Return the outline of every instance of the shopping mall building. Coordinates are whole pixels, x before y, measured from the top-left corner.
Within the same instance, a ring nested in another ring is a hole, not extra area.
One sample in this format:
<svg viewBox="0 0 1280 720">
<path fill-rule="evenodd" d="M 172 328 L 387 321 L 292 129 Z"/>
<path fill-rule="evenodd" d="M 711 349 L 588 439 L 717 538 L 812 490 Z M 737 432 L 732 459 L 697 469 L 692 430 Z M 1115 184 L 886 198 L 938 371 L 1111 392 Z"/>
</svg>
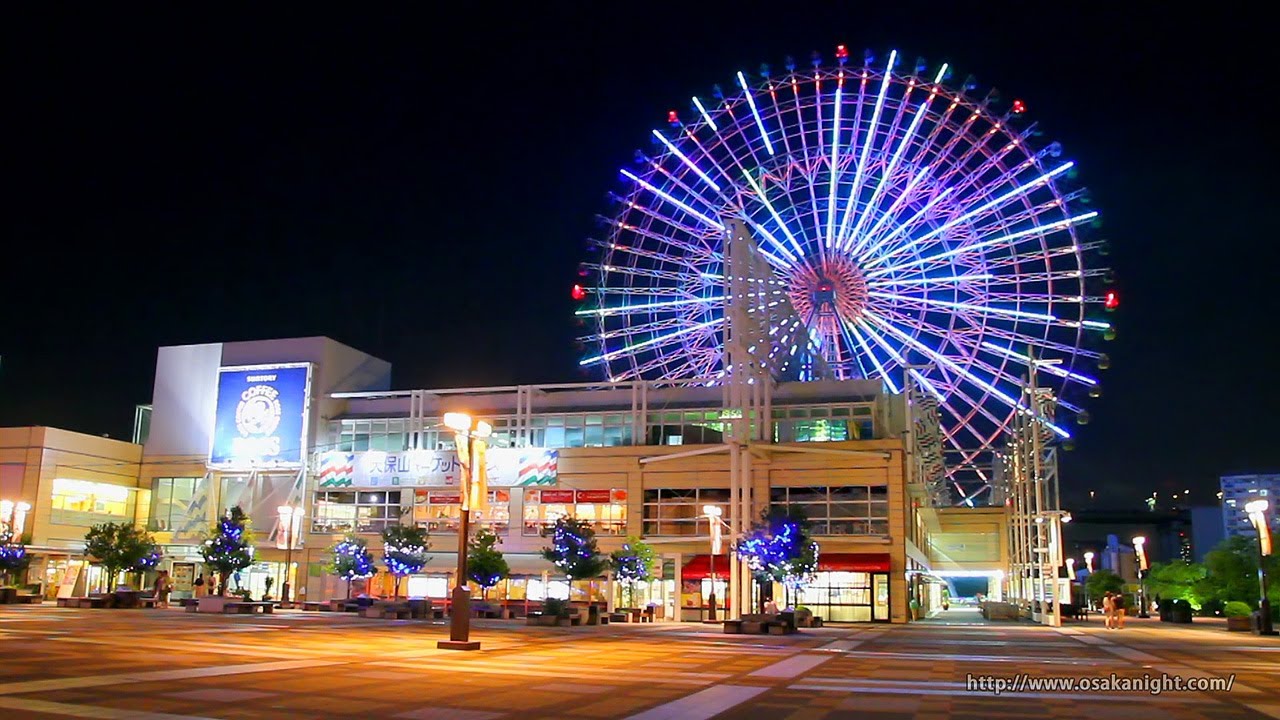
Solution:
<svg viewBox="0 0 1280 720">
<path fill-rule="evenodd" d="M 44 583 L 47 596 L 75 591 L 94 578 L 77 558 L 77 540 L 93 522 L 134 519 L 146 524 L 163 548 L 180 596 L 201 572 L 199 544 L 218 514 L 237 504 L 251 516 L 260 560 L 239 577 L 256 595 L 288 574 L 297 600 L 344 596 L 346 585 L 327 573 L 328 548 L 347 531 L 363 534 L 380 560 L 378 533 L 389 524 L 413 523 L 429 529 L 432 560 L 407 583 L 409 595 L 446 599 L 452 580 L 460 514 L 459 463 L 442 414 L 459 410 L 487 420 L 495 428 L 488 457 L 489 504 L 473 522 L 498 534 L 512 577 L 487 593 L 489 602 L 503 602 L 520 613 L 549 596 L 647 606 L 664 619 L 697 620 L 705 617 L 713 582 L 723 605 L 728 555 L 710 556 L 711 534 L 703 506 L 727 504 L 731 487 L 724 393 L 717 387 L 632 382 L 392 391 L 390 364 L 325 337 L 164 347 L 159 350 L 152 404 L 140 408 L 134 444 L 42 429 L 10 429 L 0 434 L 5 482 L 0 491 L 28 502 L 34 557 L 30 579 Z M 911 597 L 935 606 L 946 575 L 988 576 L 995 597 L 1008 559 L 1004 508 L 939 509 L 930 502 L 930 456 L 938 442 L 907 400 L 870 381 L 778 383 L 763 438 L 749 447 L 751 515 L 758 516 L 770 508 L 798 508 L 809 518 L 821 548 L 818 575 L 797 601 L 833 622 L 905 622 Z M 656 577 L 631 597 L 608 578 L 569 585 L 541 555 L 544 529 L 566 514 L 592 523 L 603 553 L 619 548 L 628 536 L 642 537 L 660 556 Z M 362 590 L 390 595 L 391 578 L 379 574 Z M 291 531 L 281 523 L 280 506 L 303 508 Z"/>
</svg>

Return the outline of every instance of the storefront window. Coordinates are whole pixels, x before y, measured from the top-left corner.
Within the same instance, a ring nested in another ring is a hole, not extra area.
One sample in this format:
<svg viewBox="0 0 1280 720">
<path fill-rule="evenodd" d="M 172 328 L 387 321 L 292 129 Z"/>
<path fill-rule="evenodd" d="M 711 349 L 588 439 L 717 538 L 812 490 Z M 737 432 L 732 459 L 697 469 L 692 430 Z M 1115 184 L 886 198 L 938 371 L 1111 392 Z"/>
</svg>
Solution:
<svg viewBox="0 0 1280 720">
<path fill-rule="evenodd" d="M 180 531 L 186 529 L 193 522 L 203 525 L 205 520 L 204 509 L 192 507 L 196 499 L 203 496 L 204 478 L 157 478 L 152 481 L 152 501 L 148 529 L 154 531 Z"/>
<path fill-rule="evenodd" d="M 524 519 L 523 534 L 527 536 L 538 536 L 555 524 L 556 520 L 563 517 L 574 517 L 590 524 L 597 535 L 626 535 L 626 491 L 621 489 L 595 490 L 551 489 L 526 489 L 524 499 Z"/>
<path fill-rule="evenodd" d="M 643 531 L 645 536 L 693 536 L 710 534 L 702 507 L 707 504 L 727 506 L 730 492 L 726 489 L 652 489 L 644 491 L 643 512 Z"/>
<path fill-rule="evenodd" d="M 118 521 L 122 518 L 132 518 L 134 514 L 135 495 L 131 488 L 116 485 L 79 480 L 56 478 L 53 483 L 50 523 L 84 525 Z"/>
<path fill-rule="evenodd" d="M 886 486 L 856 486 L 820 487 L 793 487 L 771 488 L 770 493 L 771 506 L 782 511 L 800 510 L 811 523 L 813 533 L 817 535 L 888 535 L 888 495 Z"/>
<path fill-rule="evenodd" d="M 458 489 L 415 489 L 414 494 L 413 520 L 416 525 L 426 528 L 432 534 L 439 532 L 457 533 L 461 518 L 461 499 Z M 495 490 L 488 493 L 488 507 L 473 514 L 472 523 L 500 535 L 506 535 L 509 529 L 510 517 L 510 493 L 506 490 Z"/>
<path fill-rule="evenodd" d="M 379 533 L 388 526 L 400 524 L 401 510 L 401 491 L 347 491 L 343 492 L 316 492 L 312 528 L 312 532 L 336 534 L 353 530 L 360 533 Z"/>
<path fill-rule="evenodd" d="M 809 607 L 816 614 L 831 622 L 862 622 L 889 620 L 888 574 L 882 573 L 824 571 L 816 573 L 813 582 L 798 591 L 795 603 Z"/>
</svg>

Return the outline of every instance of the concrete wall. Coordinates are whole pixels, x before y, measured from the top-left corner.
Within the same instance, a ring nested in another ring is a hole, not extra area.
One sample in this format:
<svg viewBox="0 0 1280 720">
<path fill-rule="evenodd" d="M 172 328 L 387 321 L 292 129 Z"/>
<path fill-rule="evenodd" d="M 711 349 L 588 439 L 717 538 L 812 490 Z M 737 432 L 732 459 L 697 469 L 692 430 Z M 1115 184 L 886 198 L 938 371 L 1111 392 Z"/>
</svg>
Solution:
<svg viewBox="0 0 1280 720">
<path fill-rule="evenodd" d="M 927 554 L 933 571 L 963 570 L 982 571 L 1006 570 L 1008 565 L 1008 515 L 1006 509 L 1002 507 L 958 508 L 936 508 L 937 529 L 927 532 Z"/>
</svg>

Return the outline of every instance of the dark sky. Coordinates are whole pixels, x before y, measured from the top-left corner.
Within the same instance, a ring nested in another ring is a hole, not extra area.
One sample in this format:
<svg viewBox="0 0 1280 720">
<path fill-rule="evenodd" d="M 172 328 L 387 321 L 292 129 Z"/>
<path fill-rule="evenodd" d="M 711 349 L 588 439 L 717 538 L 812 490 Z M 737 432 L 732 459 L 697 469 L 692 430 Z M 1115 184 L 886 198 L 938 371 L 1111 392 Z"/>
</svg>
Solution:
<svg viewBox="0 0 1280 720">
<path fill-rule="evenodd" d="M 134 404 L 149 401 L 157 345 L 325 334 L 393 361 L 398 388 L 578 380 L 569 287 L 607 190 L 667 112 L 735 73 L 840 44 L 944 62 L 1027 102 L 1037 122 L 1075 159 L 1104 217 L 1123 300 L 1104 390 L 1063 469 L 1068 496 L 1095 488 L 1106 505 L 1130 504 L 1151 491 L 1191 490 L 1209 500 L 1219 472 L 1278 469 L 1277 246 L 1266 158 L 1274 154 L 1270 86 L 1275 60 L 1255 22 L 1210 11 L 1086 14 L 1060 2 L 1038 15 L 1022 5 L 906 3 L 775 4 L 725 4 L 531 4 L 518 13 L 481 3 L 450 3 L 450 15 L 336 15 L 190 12 L 152 6 L 132 14 L 80 7 L 7 9 L 3 27 L 4 312 L 0 319 L 0 424 L 46 424 L 127 438 Z"/>
</svg>

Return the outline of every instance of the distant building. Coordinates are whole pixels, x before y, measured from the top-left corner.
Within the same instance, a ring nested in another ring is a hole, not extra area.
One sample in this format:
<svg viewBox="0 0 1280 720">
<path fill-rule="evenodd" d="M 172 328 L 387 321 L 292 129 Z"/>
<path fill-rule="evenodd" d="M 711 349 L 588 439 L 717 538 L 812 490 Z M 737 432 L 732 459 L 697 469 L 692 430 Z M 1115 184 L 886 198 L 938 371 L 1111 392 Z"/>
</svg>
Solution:
<svg viewBox="0 0 1280 720">
<path fill-rule="evenodd" d="M 1277 501 L 1280 496 L 1280 474 L 1225 475 L 1219 479 L 1222 493 L 1222 518 L 1226 537 L 1240 536 L 1253 537 L 1257 534 L 1244 510 L 1245 505 L 1253 499 L 1266 499 L 1270 501 L 1271 507 L 1268 514 L 1273 528 L 1277 527 L 1276 517 Z"/>
<path fill-rule="evenodd" d="M 1226 538 L 1223 520 L 1223 514 L 1220 506 L 1201 506 L 1190 508 L 1192 538 L 1192 559 L 1196 562 L 1203 562 L 1205 554 L 1214 548 Z"/>
</svg>

